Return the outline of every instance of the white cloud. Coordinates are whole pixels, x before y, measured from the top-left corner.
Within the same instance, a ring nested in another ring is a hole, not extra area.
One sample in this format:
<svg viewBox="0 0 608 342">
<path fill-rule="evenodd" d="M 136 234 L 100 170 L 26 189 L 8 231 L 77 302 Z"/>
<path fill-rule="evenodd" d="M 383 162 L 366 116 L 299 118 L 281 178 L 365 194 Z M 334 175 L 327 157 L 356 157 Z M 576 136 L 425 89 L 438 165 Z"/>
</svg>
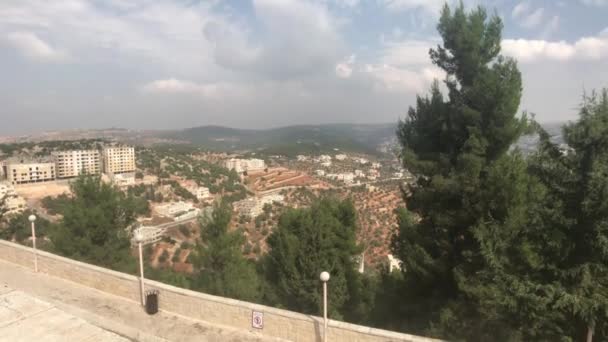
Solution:
<svg viewBox="0 0 608 342">
<path fill-rule="evenodd" d="M 520 23 L 522 27 L 529 28 L 535 28 L 539 26 L 543 21 L 544 19 L 544 7 L 543 9 L 542 7 L 535 10 L 531 13 L 522 18 Z"/>
<path fill-rule="evenodd" d="M 177 2 L 166 1 L 133 0 L 121 1 L 115 0 L 108 2 L 81 0 L 3 0 L 0 9 L 0 32 L 23 31 L 44 32 L 45 36 L 53 37 L 81 63 L 100 64 L 104 63 L 133 65 L 137 68 L 166 68 L 175 73 L 184 74 L 195 72 L 199 75 L 204 73 L 209 75 L 217 71 L 212 62 L 210 45 L 201 33 L 203 26 L 210 21 L 227 21 L 224 17 L 212 12 L 210 3 L 198 4 L 184 6 Z"/>
<path fill-rule="evenodd" d="M 353 64 L 354 66 L 356 59 L 356 55 L 352 55 L 348 57 L 348 58 L 341 62 L 336 65 L 335 70 L 336 75 L 340 78 L 350 78 L 352 74 L 353 70 Z"/>
<path fill-rule="evenodd" d="M 519 2 L 514 8 L 512 12 L 512 17 L 514 18 L 518 18 L 529 11 L 530 7 L 529 3 L 525 2 Z"/>
<path fill-rule="evenodd" d="M 171 78 L 169 79 L 155 80 L 142 86 L 141 89 L 144 93 L 152 93 L 159 94 L 157 93 L 172 94 L 188 94 L 201 96 L 207 98 L 213 98 L 217 99 L 227 95 L 232 90 L 233 90 L 231 86 L 226 84 L 205 84 Z"/>
<path fill-rule="evenodd" d="M 6 39 L 10 45 L 21 53 L 25 57 L 32 60 L 44 62 L 59 62 L 66 61 L 69 55 L 65 52 L 54 48 L 38 37 L 35 33 L 29 32 L 11 32 L 6 37 Z"/>
<path fill-rule="evenodd" d="M 400 68 L 386 64 L 369 64 L 365 66 L 364 71 L 370 75 L 376 81 L 377 89 L 400 93 L 422 93 L 427 91 L 429 86 L 434 80 L 444 78 L 445 74 L 439 69 L 435 67 L 426 67 L 419 69 Z"/>
<path fill-rule="evenodd" d="M 446 0 L 378 0 L 388 9 L 394 11 L 405 11 L 415 9 L 423 9 L 438 15 L 441 9 L 446 2 Z"/>
<path fill-rule="evenodd" d="M 503 40 L 502 47 L 505 54 L 512 56 L 522 62 L 534 62 L 544 60 L 566 61 L 571 60 L 598 60 L 602 58 L 608 57 L 608 38 L 602 37 L 583 37 L 573 43 L 569 43 L 565 41 L 560 41 L 554 42 L 543 40 L 509 39 Z"/>
</svg>

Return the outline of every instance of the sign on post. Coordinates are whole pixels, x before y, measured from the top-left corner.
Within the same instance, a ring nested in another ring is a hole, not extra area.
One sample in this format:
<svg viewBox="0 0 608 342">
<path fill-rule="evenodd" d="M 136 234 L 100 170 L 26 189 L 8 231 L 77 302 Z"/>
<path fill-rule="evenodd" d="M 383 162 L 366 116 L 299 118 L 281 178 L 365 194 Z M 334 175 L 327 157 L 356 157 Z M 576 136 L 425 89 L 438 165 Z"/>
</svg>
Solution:
<svg viewBox="0 0 608 342">
<path fill-rule="evenodd" d="M 264 324 L 263 317 L 263 312 L 256 311 L 252 311 L 252 327 L 258 329 L 263 329 Z"/>
</svg>

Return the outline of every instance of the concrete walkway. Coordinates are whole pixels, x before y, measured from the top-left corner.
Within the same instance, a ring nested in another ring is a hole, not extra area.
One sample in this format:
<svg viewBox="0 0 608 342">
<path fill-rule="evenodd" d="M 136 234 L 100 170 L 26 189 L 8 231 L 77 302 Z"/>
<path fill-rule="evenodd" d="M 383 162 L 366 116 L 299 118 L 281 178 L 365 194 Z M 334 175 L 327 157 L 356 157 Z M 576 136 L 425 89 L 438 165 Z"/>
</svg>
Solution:
<svg viewBox="0 0 608 342">
<path fill-rule="evenodd" d="M 68 281 L 32 271 L 17 265 L 0 260 L 0 318 L 0 341 L 167 341 L 278 341 L 247 331 L 238 330 L 228 327 L 218 326 L 162 311 L 152 316 L 146 314 L 139 303 L 109 294 Z M 22 315 L 15 321 L 15 310 Z M 73 336 L 64 334 L 83 334 Z"/>
<path fill-rule="evenodd" d="M 13 290 L 7 287 L 1 287 L 0 292 L 0 326 L 0 341 L 20 342 L 39 341 L 59 342 L 64 341 L 97 341 L 128 342 L 129 340 L 91 324 L 80 318 L 69 314 L 44 301 L 39 300 L 20 291 Z"/>
</svg>

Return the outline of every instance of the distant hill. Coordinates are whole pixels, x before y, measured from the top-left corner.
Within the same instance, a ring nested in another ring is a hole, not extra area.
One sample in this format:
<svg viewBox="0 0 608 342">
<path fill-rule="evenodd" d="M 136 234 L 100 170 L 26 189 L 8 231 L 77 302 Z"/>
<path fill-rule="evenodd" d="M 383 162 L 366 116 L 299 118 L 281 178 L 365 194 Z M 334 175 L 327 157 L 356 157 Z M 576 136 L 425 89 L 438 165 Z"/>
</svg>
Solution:
<svg viewBox="0 0 608 342">
<path fill-rule="evenodd" d="M 265 152 L 271 154 L 279 154 L 292 155 L 300 153 L 318 153 L 338 149 L 343 151 L 354 152 L 377 153 L 380 146 L 388 143 L 394 139 L 397 126 L 396 124 L 338 124 L 289 126 L 271 129 L 238 129 L 219 126 L 205 126 L 186 129 L 180 131 L 168 133 L 167 138 L 189 142 L 195 145 L 215 150 L 241 150 Z"/>
</svg>

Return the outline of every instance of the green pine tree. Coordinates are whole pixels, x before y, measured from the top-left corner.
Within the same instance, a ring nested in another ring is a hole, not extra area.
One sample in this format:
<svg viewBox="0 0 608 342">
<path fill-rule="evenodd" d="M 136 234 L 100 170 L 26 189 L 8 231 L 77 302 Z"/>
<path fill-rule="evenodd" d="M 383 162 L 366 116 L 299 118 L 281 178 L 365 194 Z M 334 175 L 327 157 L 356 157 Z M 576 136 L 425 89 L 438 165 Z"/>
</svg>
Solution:
<svg viewBox="0 0 608 342">
<path fill-rule="evenodd" d="M 533 199 L 528 194 L 528 188 L 535 186 L 534 179 L 528 175 L 526 162 L 517 152 L 508 153 L 509 149 L 527 128 L 527 119 L 517 115 L 522 89 L 521 76 L 515 61 L 500 55 L 502 23 L 497 15 L 489 17 L 482 7 L 467 13 L 461 3 L 454 11 L 445 5 L 438 26 L 444 44 L 430 51 L 431 60 L 446 73 L 447 99 L 443 94 L 438 83 L 432 85 L 430 97 L 418 97 L 416 107 L 409 110 L 407 119 L 400 123 L 398 132 L 404 166 L 418 176 L 416 185 L 406 191 L 407 210 L 399 213 L 400 230 L 393 242 L 394 253 L 403 261 L 403 286 L 393 286 L 402 291 L 401 302 L 395 304 L 398 320 L 389 324 L 397 328 L 456 339 L 477 340 L 505 340 L 518 338 L 519 334 L 509 316 L 498 310 L 497 301 L 506 299 L 492 281 L 488 282 L 484 272 L 501 272 L 492 266 L 494 256 L 483 249 L 486 244 L 494 245 L 494 238 L 489 232 L 500 231 L 506 236 L 515 235 L 527 222 L 527 209 Z"/>
<path fill-rule="evenodd" d="M 357 266 L 354 259 L 361 251 L 356 242 L 356 212 L 351 201 L 338 201 L 327 197 L 315 202 L 310 208 L 288 209 L 281 216 L 277 227 L 268 238 L 270 250 L 265 261 L 265 270 L 268 282 L 278 303 L 274 303 L 292 310 L 310 314 L 320 314 L 322 309 L 321 284 L 318 277 L 322 271 L 328 271 L 331 276 L 328 286 L 331 297 L 328 310 L 331 317 L 335 319 L 362 320 L 369 304 L 368 291 L 363 290 L 365 284 L 356 271 Z"/>
<path fill-rule="evenodd" d="M 544 307 L 547 311 L 560 316 L 555 324 L 562 333 L 572 339 L 592 341 L 594 334 L 597 340 L 605 340 L 608 336 L 608 105 L 608 89 L 585 98 L 581 107 L 579 121 L 563 126 L 563 136 L 568 148 L 563 149 L 551 142 L 548 134 L 540 129 L 541 148 L 532 161 L 531 171 L 542 180 L 546 192 L 545 199 L 537 212 L 540 218 L 537 233 L 538 239 L 545 241 L 536 245 L 534 251 L 537 267 L 522 269 L 514 280 L 514 285 L 521 288 L 532 287 L 537 290 L 534 294 L 546 303 Z M 532 321 L 537 317 L 527 318 Z"/>
<path fill-rule="evenodd" d="M 228 229 L 232 214 L 232 210 L 228 203 L 223 202 L 215 205 L 211 219 L 201 218 L 201 240 L 195 248 L 196 255 L 193 259 L 194 266 L 199 272 L 194 282 L 194 286 L 201 291 L 216 295 L 257 302 L 261 297 L 261 286 L 254 263 L 244 258 L 241 248 L 245 242 L 241 231 L 228 232 Z"/>
<path fill-rule="evenodd" d="M 130 254 L 130 244 L 128 228 L 136 220 L 135 205 L 132 197 L 126 195 L 112 185 L 101 182 L 99 176 L 83 176 L 76 179 L 71 186 L 73 196 L 63 206 L 62 219 L 50 232 L 50 238 L 55 252 L 71 258 L 102 266 L 124 271 L 134 271 L 136 264 Z"/>
</svg>

